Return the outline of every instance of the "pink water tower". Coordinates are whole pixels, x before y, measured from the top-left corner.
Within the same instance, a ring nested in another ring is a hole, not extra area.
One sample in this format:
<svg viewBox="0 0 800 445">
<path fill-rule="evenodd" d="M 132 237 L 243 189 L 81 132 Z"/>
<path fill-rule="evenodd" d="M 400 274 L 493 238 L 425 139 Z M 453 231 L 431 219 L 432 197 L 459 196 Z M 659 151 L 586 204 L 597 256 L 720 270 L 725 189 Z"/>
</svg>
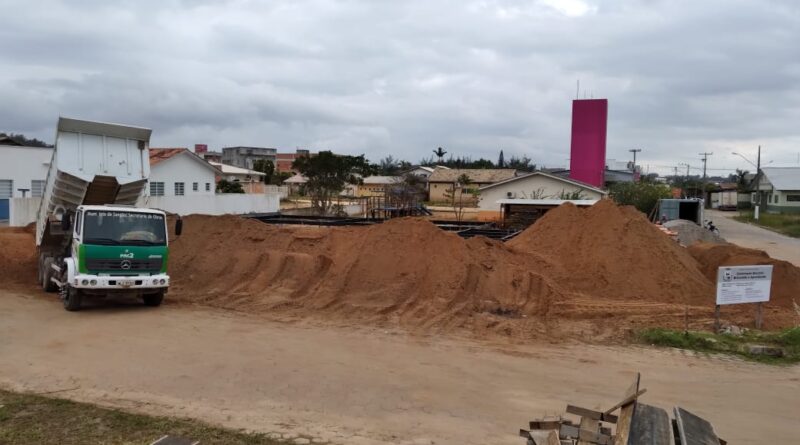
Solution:
<svg viewBox="0 0 800 445">
<path fill-rule="evenodd" d="M 606 162 L 606 147 L 608 104 L 607 99 L 579 99 L 572 102 L 572 121 L 570 167 L 570 178 L 601 188 L 604 184 L 604 174 Z"/>
</svg>

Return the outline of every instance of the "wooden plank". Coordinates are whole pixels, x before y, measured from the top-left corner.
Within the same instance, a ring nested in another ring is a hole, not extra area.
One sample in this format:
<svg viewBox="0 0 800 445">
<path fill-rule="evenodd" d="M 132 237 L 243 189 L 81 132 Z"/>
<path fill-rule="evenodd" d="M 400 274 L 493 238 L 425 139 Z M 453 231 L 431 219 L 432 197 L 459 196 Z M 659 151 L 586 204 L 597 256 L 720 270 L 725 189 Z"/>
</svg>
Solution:
<svg viewBox="0 0 800 445">
<path fill-rule="evenodd" d="M 673 439 L 672 428 L 668 413 L 662 409 L 641 403 L 637 403 L 634 412 L 630 430 L 629 443 L 639 445 L 673 445 Z"/>
<path fill-rule="evenodd" d="M 561 441 L 560 441 L 558 433 L 555 431 L 550 431 L 546 439 L 546 441 L 544 445 L 561 445 Z"/>
<path fill-rule="evenodd" d="M 562 424 L 572 424 L 572 422 L 559 419 L 560 420 L 535 420 L 529 422 L 529 429 L 534 430 L 558 430 Z"/>
<path fill-rule="evenodd" d="M 572 425 L 564 425 L 562 424 L 559 430 L 559 439 L 569 439 L 582 440 L 592 444 L 609 445 L 613 442 L 610 436 L 601 434 L 601 433 L 590 430 L 583 429 Z"/>
<path fill-rule="evenodd" d="M 720 441 L 713 429 L 711 423 L 690 412 L 678 407 L 674 407 L 674 414 L 678 430 L 681 445 L 721 445 Z"/>
<path fill-rule="evenodd" d="M 567 405 L 566 413 L 567 413 L 589 418 L 595 420 L 613 423 L 617 423 L 617 416 L 603 412 L 588 409 L 571 405 Z"/>
<path fill-rule="evenodd" d="M 599 436 L 600 425 L 598 420 L 595 420 L 588 417 L 581 417 L 580 427 L 581 431 L 579 435 L 579 439 L 576 445 L 590 445 L 597 442 L 591 442 L 588 440 L 586 440 L 586 435 L 582 432 L 587 431 Z"/>
<path fill-rule="evenodd" d="M 631 395 L 627 396 L 620 402 L 615 405 L 603 414 L 609 414 L 613 412 L 619 408 L 632 403 L 636 401 L 642 394 L 646 393 L 646 389 L 641 389 Z"/>
<path fill-rule="evenodd" d="M 628 445 L 632 420 L 636 404 L 635 397 L 633 402 L 622 406 L 617 424 L 617 430 L 614 445 Z M 628 400 L 631 396 L 639 393 L 640 377 L 641 379 L 640 373 L 637 372 L 633 382 L 626 392 L 623 400 Z"/>
</svg>

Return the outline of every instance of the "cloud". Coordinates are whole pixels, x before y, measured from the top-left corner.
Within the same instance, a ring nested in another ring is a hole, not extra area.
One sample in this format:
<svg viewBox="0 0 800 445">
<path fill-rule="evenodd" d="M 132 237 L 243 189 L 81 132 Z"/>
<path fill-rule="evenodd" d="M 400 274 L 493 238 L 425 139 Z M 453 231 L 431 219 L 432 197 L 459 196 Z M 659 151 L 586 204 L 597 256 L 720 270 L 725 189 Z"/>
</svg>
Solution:
<svg viewBox="0 0 800 445">
<path fill-rule="evenodd" d="M 663 172 L 684 161 L 699 167 L 698 152 L 714 151 L 708 166 L 716 168 L 744 167 L 742 159 L 730 154 L 764 145 L 764 156 L 778 163 L 797 163 L 800 113 L 800 9 L 794 1 L 733 1 L 491 0 L 390 1 L 386 0 L 207 1 L 147 0 L 122 2 L 1 0 L 0 7 L 15 14 L 0 30 L 0 104 L 0 130 L 20 132 L 50 141 L 58 114 L 153 127 L 153 145 L 185 146 L 206 142 L 213 148 L 248 144 L 292 149 L 303 147 L 366 155 L 374 160 L 389 154 L 412 162 L 427 156 L 440 145 L 453 154 L 494 159 L 502 148 L 507 156 L 528 155 L 541 165 L 565 165 L 569 150 L 570 111 L 579 78 L 583 95 L 610 99 L 608 158 L 627 159 L 629 147 L 643 148 L 642 163 Z"/>
</svg>

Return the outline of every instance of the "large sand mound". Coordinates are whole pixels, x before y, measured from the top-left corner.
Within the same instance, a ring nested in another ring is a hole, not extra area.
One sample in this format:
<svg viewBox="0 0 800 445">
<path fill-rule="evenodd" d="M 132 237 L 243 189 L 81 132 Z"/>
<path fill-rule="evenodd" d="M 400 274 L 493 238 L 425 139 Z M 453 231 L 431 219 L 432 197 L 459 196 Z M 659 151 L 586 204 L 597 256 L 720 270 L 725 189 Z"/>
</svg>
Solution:
<svg viewBox="0 0 800 445">
<path fill-rule="evenodd" d="M 584 210 L 567 203 L 549 212 L 535 224 L 508 243 L 515 249 L 526 252 L 537 252 L 560 265 L 565 274 L 558 277 L 558 281 L 567 287 L 603 299 L 700 305 L 713 304 L 713 286 L 700 272 L 695 261 L 687 251 L 662 233 L 634 208 L 618 206 L 609 200 L 604 200 Z"/>
</svg>

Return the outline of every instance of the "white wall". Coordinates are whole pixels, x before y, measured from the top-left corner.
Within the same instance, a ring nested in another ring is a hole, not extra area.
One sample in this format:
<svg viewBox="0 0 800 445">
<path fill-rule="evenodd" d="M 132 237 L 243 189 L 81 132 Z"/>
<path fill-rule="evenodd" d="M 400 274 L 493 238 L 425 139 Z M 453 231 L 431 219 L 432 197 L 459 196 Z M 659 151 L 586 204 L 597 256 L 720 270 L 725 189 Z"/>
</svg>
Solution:
<svg viewBox="0 0 800 445">
<path fill-rule="evenodd" d="M 267 193 L 263 194 L 225 194 L 174 196 L 164 196 L 160 197 L 146 196 L 140 202 L 140 206 L 158 209 L 182 215 L 196 214 L 211 215 L 261 213 L 271 213 L 278 212 L 280 207 L 280 197 L 278 193 Z"/>
<path fill-rule="evenodd" d="M 22 193 L 18 189 L 29 189 L 25 196 L 31 196 L 31 180 L 45 180 L 53 152 L 52 148 L 25 147 L 0 145 L 0 180 L 12 180 L 13 197 L 22 197 Z"/>
<path fill-rule="evenodd" d="M 546 199 L 558 199 L 562 192 L 566 193 L 570 193 L 574 191 L 581 191 L 583 195 L 582 199 L 601 199 L 604 195 L 594 190 L 557 179 L 542 175 L 534 175 L 496 186 L 485 190 L 481 190 L 478 207 L 484 210 L 493 210 L 500 211 L 500 205 L 496 202 L 501 199 L 509 199 L 508 192 L 512 193 L 512 198 L 521 199 L 533 199 L 537 198 Z M 541 191 L 541 196 L 534 196 L 540 189 Z"/>
<path fill-rule="evenodd" d="M 16 227 L 22 227 L 36 221 L 39 207 L 41 201 L 41 197 L 28 197 L 24 198 L 13 198 L 9 200 L 9 226 Z"/>
<path fill-rule="evenodd" d="M 156 164 L 151 167 L 150 177 L 149 182 L 164 182 L 164 197 L 175 196 L 175 189 L 174 184 L 180 182 L 184 182 L 184 197 L 215 195 L 215 171 L 204 166 L 201 162 L 206 162 L 200 159 L 193 159 L 194 155 L 190 153 L 181 153 Z M 193 191 L 193 183 L 198 182 L 198 191 Z M 145 191 L 146 196 L 150 194 L 150 185 L 148 184 Z M 209 191 L 206 191 L 206 183 L 209 183 Z"/>
</svg>

